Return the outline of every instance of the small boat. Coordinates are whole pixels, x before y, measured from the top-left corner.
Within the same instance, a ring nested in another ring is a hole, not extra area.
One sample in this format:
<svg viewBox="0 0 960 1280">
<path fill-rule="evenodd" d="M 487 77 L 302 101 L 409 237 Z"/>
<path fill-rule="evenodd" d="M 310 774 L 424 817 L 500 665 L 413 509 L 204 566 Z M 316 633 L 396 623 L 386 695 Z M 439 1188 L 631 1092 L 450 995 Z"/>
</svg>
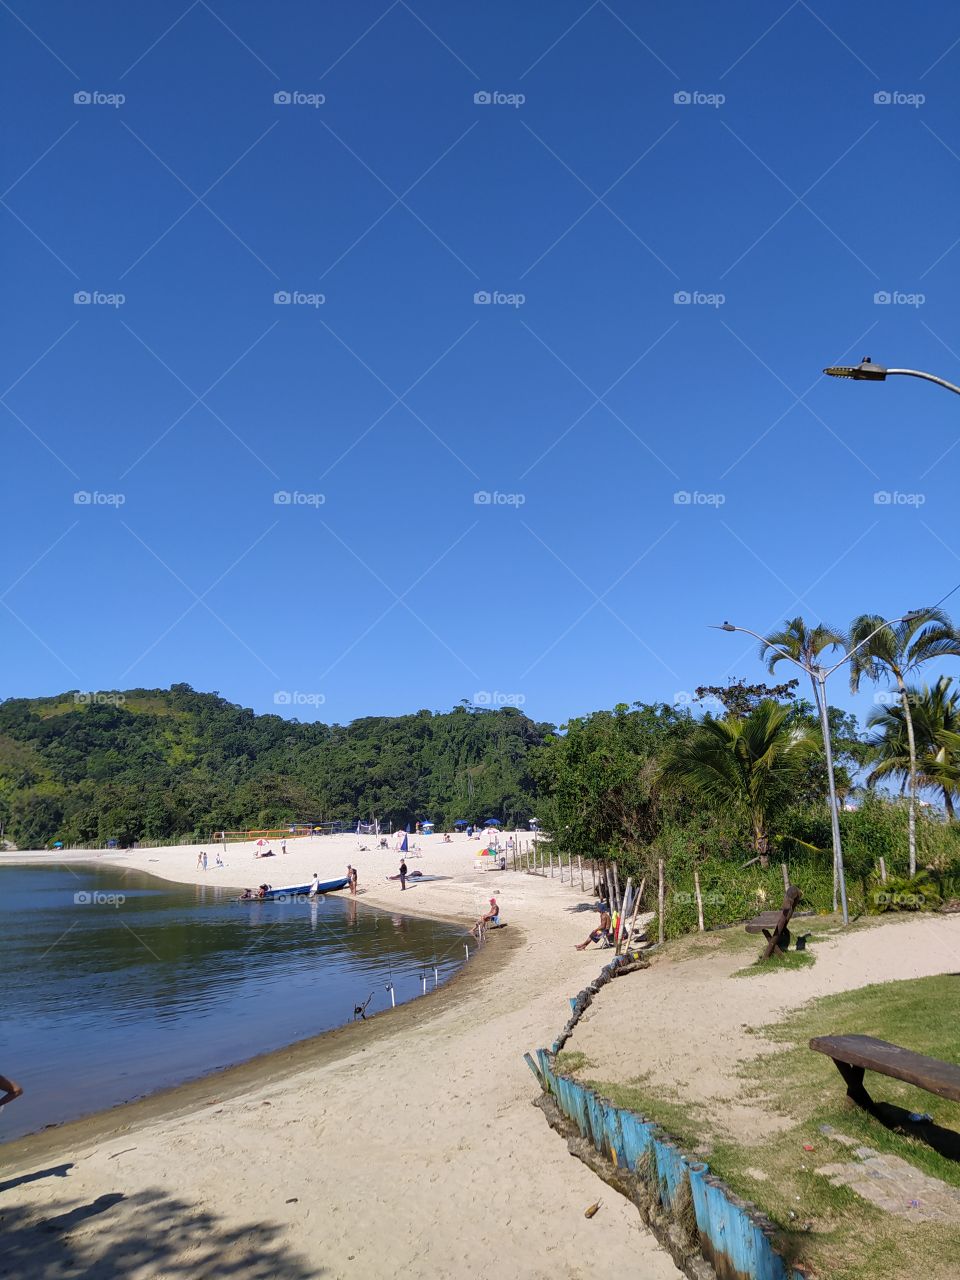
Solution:
<svg viewBox="0 0 960 1280">
<path fill-rule="evenodd" d="M 257 902 L 272 901 L 287 902 L 310 896 L 315 896 L 345 888 L 349 882 L 347 877 L 340 878 L 319 883 L 316 891 L 312 891 L 312 882 L 301 885 L 269 889 L 262 897 L 255 893 L 250 897 L 237 897 L 236 902 Z"/>
</svg>

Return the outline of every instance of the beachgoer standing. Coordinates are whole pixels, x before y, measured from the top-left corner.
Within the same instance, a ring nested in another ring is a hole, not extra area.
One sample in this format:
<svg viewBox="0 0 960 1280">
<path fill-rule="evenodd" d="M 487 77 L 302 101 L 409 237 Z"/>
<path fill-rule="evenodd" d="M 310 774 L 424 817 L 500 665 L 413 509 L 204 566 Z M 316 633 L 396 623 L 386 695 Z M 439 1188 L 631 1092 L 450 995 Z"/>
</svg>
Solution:
<svg viewBox="0 0 960 1280">
<path fill-rule="evenodd" d="M 203 870 L 206 871 L 208 868 L 208 856 L 206 851 L 203 851 L 201 855 L 202 865 Z"/>
<path fill-rule="evenodd" d="M 399 867 L 399 873 L 401 884 L 401 891 L 405 891 L 407 873 L 408 869 L 405 861 L 402 857 Z"/>
<path fill-rule="evenodd" d="M 281 853 L 286 855 L 287 849 L 287 842 L 285 838 L 283 838 L 280 843 L 281 845 Z"/>
<path fill-rule="evenodd" d="M 356 895 L 358 891 L 358 871 L 354 866 L 351 871 L 351 891 L 353 895 Z"/>
<path fill-rule="evenodd" d="M 198 853 L 197 865 L 197 869 L 202 869 L 203 865 L 203 852 Z"/>
<path fill-rule="evenodd" d="M 313 875 L 313 881 L 308 891 L 308 894 L 315 895 L 319 893 L 319 880 L 318 873 L 314 872 Z"/>
</svg>

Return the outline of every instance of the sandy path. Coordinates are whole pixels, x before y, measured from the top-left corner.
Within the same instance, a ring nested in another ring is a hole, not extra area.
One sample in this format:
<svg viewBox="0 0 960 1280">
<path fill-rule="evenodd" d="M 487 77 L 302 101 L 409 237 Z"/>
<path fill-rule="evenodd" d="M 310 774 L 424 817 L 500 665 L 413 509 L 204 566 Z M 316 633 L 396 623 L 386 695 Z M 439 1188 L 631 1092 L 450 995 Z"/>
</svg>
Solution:
<svg viewBox="0 0 960 1280">
<path fill-rule="evenodd" d="M 735 979 L 729 976 L 756 956 L 756 947 L 739 954 L 727 951 L 673 963 L 664 955 L 635 982 L 606 987 L 577 1028 L 566 1049 L 583 1051 L 594 1065 L 587 1072 L 592 1079 L 615 1083 L 650 1073 L 644 1087 L 664 1088 L 664 1098 L 711 1102 L 718 1125 L 749 1140 L 790 1122 L 762 1111 L 755 1102 L 741 1105 L 742 1083 L 735 1074 L 742 1062 L 780 1047 L 749 1033 L 748 1029 L 778 1021 L 785 1013 L 812 999 L 873 984 L 960 971 L 960 916 L 895 920 L 817 943 L 814 967 Z"/>
<path fill-rule="evenodd" d="M 81 1122 L 11 1147 L 0 1187 L 0 1274 L 12 1277 L 87 1276 L 100 1280 L 220 1277 L 466 1277 L 491 1267 L 510 1277 L 591 1277 L 631 1260 L 631 1271 L 653 1280 L 680 1274 L 628 1205 L 576 1161 L 530 1103 L 537 1091 L 521 1053 L 551 1041 L 567 1015 L 566 1000 L 596 973 L 599 958 L 572 949 L 585 932 L 580 894 L 547 879 L 473 872 L 474 847 L 445 847 L 452 880 L 432 882 L 407 895 L 368 876 L 369 899 L 444 915 L 472 912 L 494 883 L 515 933 L 494 934 L 458 989 L 342 1034 L 339 1049 L 280 1078 L 218 1097 L 216 1078 L 198 1087 L 208 1099 L 177 1106 L 175 1093 L 165 1114 L 151 1116 L 147 1105 L 113 1112 L 98 1138 Z M 68 1172 L 17 1183 L 22 1175 L 53 1168 L 71 1162 Z M 605 1206 L 589 1221 L 582 1210 L 600 1197 Z M 314 848 L 308 870 L 325 870 Z M 178 867 L 161 851 L 169 878 Z M 156 871 L 145 850 L 142 869 Z"/>
</svg>

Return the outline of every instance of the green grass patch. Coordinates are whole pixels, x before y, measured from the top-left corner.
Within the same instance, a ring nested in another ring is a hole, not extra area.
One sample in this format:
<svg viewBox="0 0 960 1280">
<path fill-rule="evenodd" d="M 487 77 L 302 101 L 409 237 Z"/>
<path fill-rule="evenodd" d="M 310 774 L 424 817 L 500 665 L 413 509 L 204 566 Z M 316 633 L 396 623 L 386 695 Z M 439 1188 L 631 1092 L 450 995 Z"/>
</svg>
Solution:
<svg viewBox="0 0 960 1280">
<path fill-rule="evenodd" d="M 852 1033 L 871 1035 L 950 1062 L 960 1063 L 960 1022 L 956 1015 L 960 974 L 877 985 L 812 1001 L 780 1022 L 755 1031 L 780 1047 L 745 1064 L 740 1102 L 778 1116 L 784 1127 L 756 1143 L 736 1142 L 725 1127 L 723 1104 L 694 1103 L 639 1076 L 619 1084 L 586 1081 L 599 1094 L 660 1124 L 685 1149 L 706 1159 L 711 1169 L 738 1194 L 760 1207 L 780 1227 L 780 1246 L 789 1259 L 833 1280 L 899 1280 L 914 1276 L 929 1280 L 956 1280 L 960 1250 L 960 1224 L 915 1223 L 877 1208 L 846 1187 L 834 1187 L 816 1168 L 855 1159 L 851 1149 L 823 1135 L 819 1126 L 827 1124 L 859 1145 L 898 1157 L 951 1186 L 960 1187 L 960 1106 L 888 1077 L 868 1072 L 865 1082 L 886 1121 L 845 1104 L 845 1085 L 830 1059 L 809 1049 L 808 1040 L 817 1035 Z M 933 1115 L 932 1126 L 915 1126 L 906 1118 L 911 1111 Z M 754 965 L 743 972 L 769 971 Z"/>
<path fill-rule="evenodd" d="M 791 950 L 779 956 L 774 955 L 769 958 L 765 958 L 761 955 L 749 966 L 734 972 L 731 976 L 736 978 L 767 974 L 782 970 L 795 970 L 812 966 L 815 962 L 815 957 L 809 950 L 799 951 Z"/>
<path fill-rule="evenodd" d="M 578 1051 L 562 1051 L 555 1056 L 554 1067 L 557 1073 L 569 1076 L 574 1076 L 579 1072 L 596 1066 L 585 1053 Z"/>
</svg>

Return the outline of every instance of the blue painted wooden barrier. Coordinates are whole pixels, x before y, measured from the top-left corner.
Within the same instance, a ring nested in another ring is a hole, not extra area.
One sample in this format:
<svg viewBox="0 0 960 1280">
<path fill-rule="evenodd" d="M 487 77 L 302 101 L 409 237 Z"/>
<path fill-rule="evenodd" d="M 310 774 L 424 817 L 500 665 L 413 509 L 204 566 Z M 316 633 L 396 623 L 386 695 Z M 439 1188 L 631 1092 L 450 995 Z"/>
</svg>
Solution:
<svg viewBox="0 0 960 1280">
<path fill-rule="evenodd" d="M 538 1049 L 535 1054 L 545 1088 L 553 1096 L 561 1112 L 573 1123 L 580 1134 L 618 1168 L 632 1170 L 649 1154 L 656 1172 L 660 1199 L 666 1209 L 675 1208 L 683 1187 L 688 1184 L 704 1257 L 713 1263 L 719 1274 L 759 1280 L 803 1280 L 802 1274 L 790 1267 L 774 1247 L 771 1229 L 738 1203 L 728 1188 L 710 1173 L 706 1164 L 686 1155 L 654 1124 L 633 1112 L 606 1101 L 578 1081 L 555 1073 L 554 1058 L 572 1028 L 571 1024 L 550 1050 Z M 595 990 L 584 990 L 571 1004 L 575 1009 L 574 1023 L 591 1002 Z M 618 961 L 605 967 L 600 981 L 610 981 Z"/>
</svg>

